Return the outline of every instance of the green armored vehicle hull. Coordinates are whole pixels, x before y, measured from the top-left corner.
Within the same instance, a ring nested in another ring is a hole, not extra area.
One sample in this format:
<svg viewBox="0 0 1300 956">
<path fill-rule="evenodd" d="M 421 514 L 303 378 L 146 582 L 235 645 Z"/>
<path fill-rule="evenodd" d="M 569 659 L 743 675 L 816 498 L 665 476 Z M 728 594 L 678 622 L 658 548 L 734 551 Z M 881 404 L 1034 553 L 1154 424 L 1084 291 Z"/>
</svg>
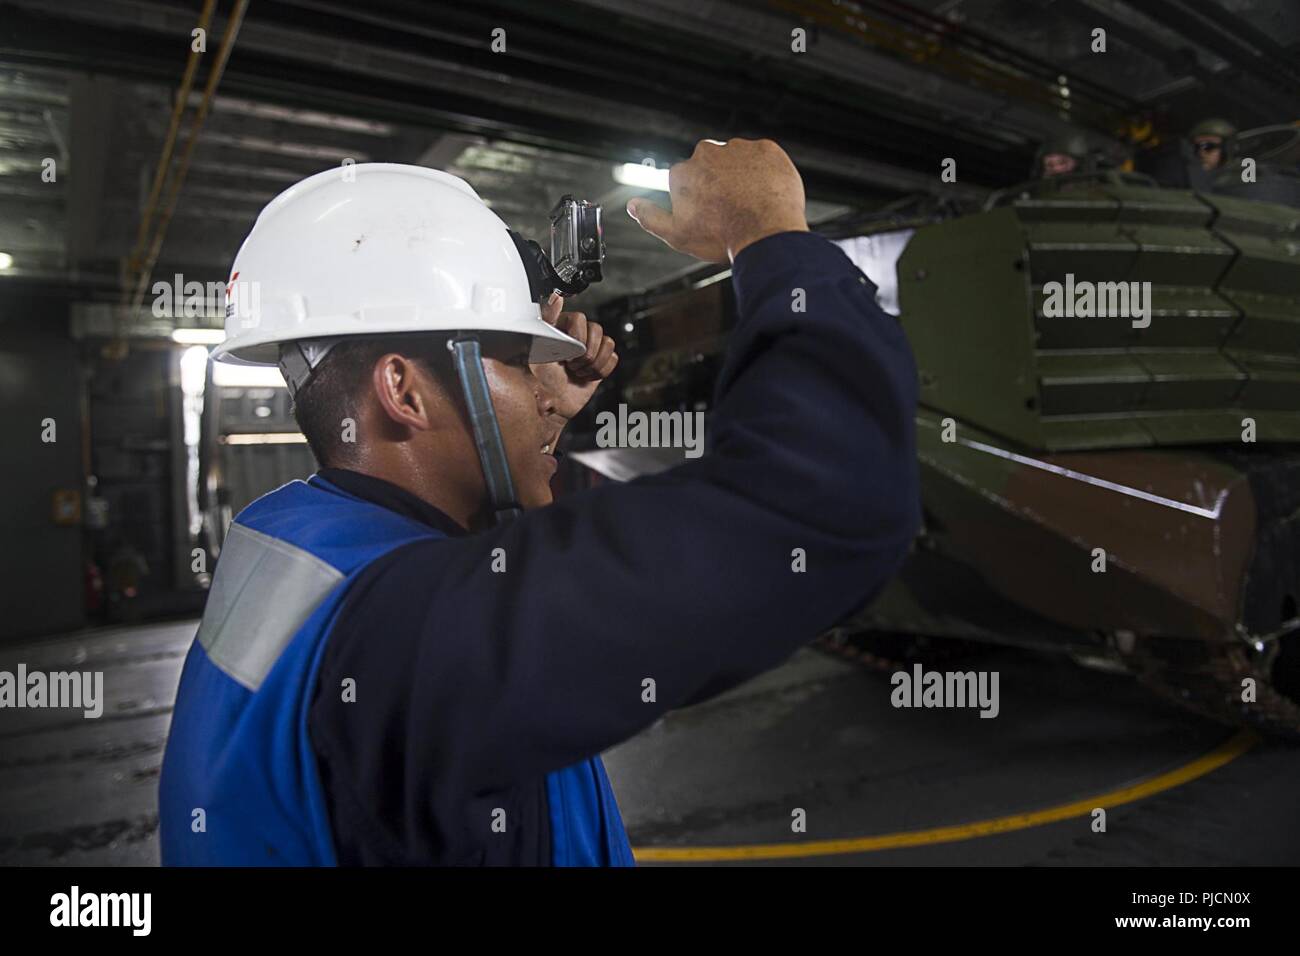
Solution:
<svg viewBox="0 0 1300 956">
<path fill-rule="evenodd" d="M 909 566 L 857 625 L 891 630 L 1050 646 L 1122 663 L 1161 691 L 1216 717 L 1295 734 L 1300 727 L 1300 213 L 1284 206 L 1133 185 L 1117 179 L 1033 187 L 982 213 L 919 228 L 897 264 L 900 317 L 916 355 L 921 387 L 918 439 L 927 527 Z"/>
</svg>

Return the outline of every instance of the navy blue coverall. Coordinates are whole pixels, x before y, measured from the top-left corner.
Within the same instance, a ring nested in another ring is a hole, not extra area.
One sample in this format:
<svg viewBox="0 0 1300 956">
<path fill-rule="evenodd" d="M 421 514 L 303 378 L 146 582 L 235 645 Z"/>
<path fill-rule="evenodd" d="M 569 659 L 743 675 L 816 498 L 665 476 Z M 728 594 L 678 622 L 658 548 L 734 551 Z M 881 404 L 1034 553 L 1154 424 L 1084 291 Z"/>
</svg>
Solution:
<svg viewBox="0 0 1300 956">
<path fill-rule="evenodd" d="M 303 707 L 336 860 L 343 864 L 548 864 L 560 862 L 629 862 L 613 797 L 585 799 L 559 813 L 554 774 L 587 761 L 599 777 L 588 790 L 609 793 L 596 755 L 647 727 L 670 709 L 706 700 L 774 666 L 873 598 L 899 566 L 920 524 L 914 424 L 918 388 L 913 358 L 898 322 L 875 305 L 874 287 L 835 245 L 813 233 L 772 235 L 742 250 L 732 266 L 739 316 L 719 375 L 705 456 L 659 474 L 574 494 L 489 531 L 468 535 L 432 506 L 385 481 L 342 469 L 322 469 L 319 478 L 363 507 L 379 506 L 438 534 L 412 539 L 359 568 L 331 617 Z M 180 861 L 226 860 L 187 829 L 195 782 L 212 760 L 173 741 L 164 770 L 164 853 Z M 193 696 L 227 695 L 241 709 L 246 691 L 220 689 L 198 647 Z M 559 827 L 585 826 L 597 844 L 560 860 Z M 180 734 L 204 736 L 202 708 L 192 699 Z M 485 823 L 500 809 L 511 825 L 497 833 Z M 292 755 L 294 730 L 288 726 L 280 751 Z M 338 688 L 352 679 L 356 700 L 343 700 Z M 300 770 L 302 792 L 315 791 L 315 778 Z M 256 836 L 237 859 L 258 858 Z M 245 537 L 284 550 L 252 529 Z M 505 554 L 506 572 L 494 571 L 494 554 Z M 240 764 L 255 767 L 270 759 L 254 754 Z"/>
</svg>

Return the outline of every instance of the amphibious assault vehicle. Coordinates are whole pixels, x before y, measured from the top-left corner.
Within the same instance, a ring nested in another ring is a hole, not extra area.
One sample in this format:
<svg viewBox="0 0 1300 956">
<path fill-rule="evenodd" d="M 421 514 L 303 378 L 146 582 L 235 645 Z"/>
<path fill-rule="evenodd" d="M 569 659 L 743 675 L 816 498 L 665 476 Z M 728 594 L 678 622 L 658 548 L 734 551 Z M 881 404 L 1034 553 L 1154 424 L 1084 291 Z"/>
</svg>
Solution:
<svg viewBox="0 0 1300 956">
<path fill-rule="evenodd" d="M 1285 205 L 1161 188 L 1145 177 L 1113 172 L 1031 183 L 994 195 L 981 211 L 888 220 L 842 240 L 906 330 L 916 357 L 922 391 L 917 421 L 925 526 L 901 572 L 881 596 L 837 635 L 958 639 L 1050 649 L 1132 672 L 1147 685 L 1219 720 L 1300 736 L 1300 212 Z M 714 271 L 601 309 L 606 328 L 625 329 L 619 383 L 603 401 L 654 409 L 705 408 L 734 307 L 727 274 Z M 1057 310 L 1049 301 L 1054 285 L 1099 289 L 1115 303 L 1118 282 L 1149 299 L 1140 307 Z M 573 456 L 614 478 L 665 467 L 672 459 L 599 450 Z"/>
</svg>

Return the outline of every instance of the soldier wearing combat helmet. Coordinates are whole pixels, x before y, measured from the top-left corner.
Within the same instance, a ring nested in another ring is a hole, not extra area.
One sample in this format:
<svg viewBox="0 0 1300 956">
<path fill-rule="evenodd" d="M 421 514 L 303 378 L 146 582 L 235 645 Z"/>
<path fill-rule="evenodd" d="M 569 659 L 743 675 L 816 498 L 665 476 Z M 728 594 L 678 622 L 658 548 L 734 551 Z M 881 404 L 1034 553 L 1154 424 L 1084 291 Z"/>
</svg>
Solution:
<svg viewBox="0 0 1300 956">
<path fill-rule="evenodd" d="M 1219 118 L 1209 118 L 1199 122 L 1189 131 L 1188 139 L 1203 171 L 1209 173 L 1221 168 L 1227 160 L 1228 142 L 1237 132 L 1237 128 L 1227 121 Z"/>
</svg>

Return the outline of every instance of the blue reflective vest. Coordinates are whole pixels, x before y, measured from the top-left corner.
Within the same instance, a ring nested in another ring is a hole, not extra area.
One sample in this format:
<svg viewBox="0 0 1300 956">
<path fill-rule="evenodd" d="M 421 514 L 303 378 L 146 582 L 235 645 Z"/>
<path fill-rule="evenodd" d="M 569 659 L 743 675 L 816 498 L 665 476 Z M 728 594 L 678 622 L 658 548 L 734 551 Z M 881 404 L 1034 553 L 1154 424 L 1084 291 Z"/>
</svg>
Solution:
<svg viewBox="0 0 1300 956">
<path fill-rule="evenodd" d="M 200 628 L 185 662 L 162 767 L 159 792 L 161 853 L 163 865 L 333 865 L 337 863 L 325 798 L 308 732 L 308 714 L 324 649 L 351 582 L 372 562 L 400 546 L 421 539 L 446 537 L 440 531 L 352 495 L 316 476 L 308 481 L 294 481 L 250 504 L 235 520 L 224 544 Z M 546 777 L 554 865 L 631 865 L 634 859 L 600 758 L 594 757 Z"/>
</svg>

